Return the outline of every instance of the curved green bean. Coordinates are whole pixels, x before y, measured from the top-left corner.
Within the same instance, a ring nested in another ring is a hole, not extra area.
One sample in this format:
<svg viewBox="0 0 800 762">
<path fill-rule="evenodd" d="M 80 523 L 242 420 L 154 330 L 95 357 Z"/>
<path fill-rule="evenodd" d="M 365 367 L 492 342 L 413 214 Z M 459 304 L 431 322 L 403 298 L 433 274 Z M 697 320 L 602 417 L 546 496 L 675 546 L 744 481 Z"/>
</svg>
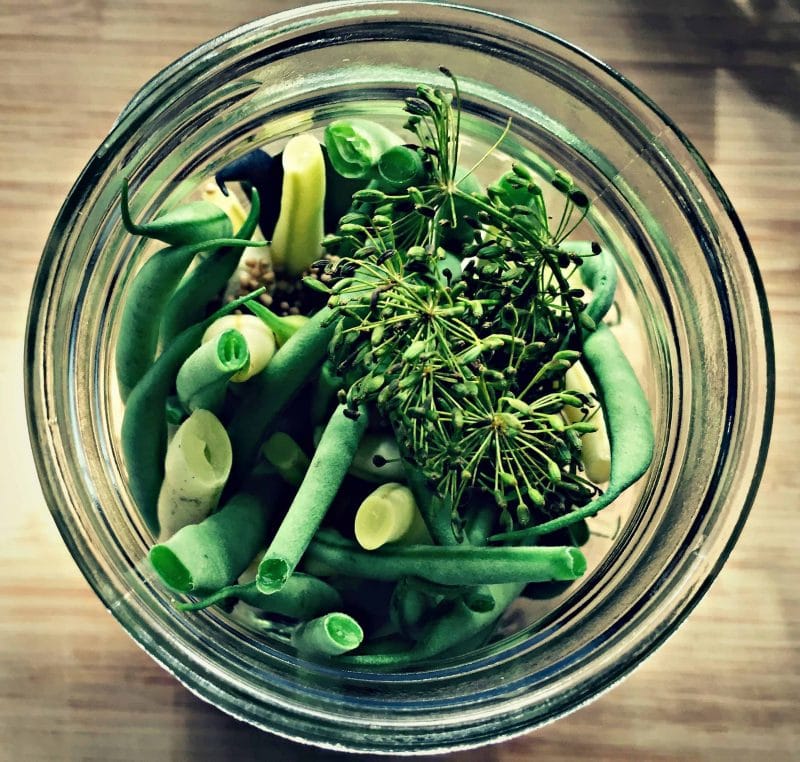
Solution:
<svg viewBox="0 0 800 762">
<path fill-rule="evenodd" d="M 224 246 L 247 246 L 248 242 L 236 239 L 220 238 L 178 247 L 168 247 L 157 252 L 146 261 L 133 280 L 123 306 L 116 349 L 116 370 L 123 401 L 152 364 L 156 353 L 161 319 L 165 305 L 194 257 L 203 251 Z"/>
<path fill-rule="evenodd" d="M 241 258 L 241 247 L 224 247 L 214 250 L 187 275 L 174 292 L 164 308 L 160 328 L 161 343 L 165 345 L 187 327 L 202 319 L 210 302 L 218 296 L 234 273 Z M 253 188 L 251 192 L 250 209 L 247 218 L 235 235 L 236 239 L 250 241 L 258 225 L 261 204 L 258 192 Z"/>
<path fill-rule="evenodd" d="M 604 493 L 583 507 L 539 525 L 512 532 L 497 534 L 488 539 L 492 541 L 510 540 L 550 533 L 594 515 L 612 502 L 626 489 L 643 475 L 651 463 L 654 450 L 654 435 L 651 411 L 643 390 L 628 360 L 610 329 L 601 324 L 584 339 L 583 357 L 595 378 L 602 401 L 602 405 L 611 443 L 611 471 L 608 487 Z"/>
<path fill-rule="evenodd" d="M 246 583 L 227 586 L 198 601 L 190 603 L 179 603 L 175 606 L 183 611 L 196 611 L 234 597 L 263 612 L 301 620 L 307 620 L 334 611 L 342 606 L 341 596 L 332 586 L 316 577 L 296 571 L 287 581 L 282 589 L 274 593 L 266 595 L 258 591 L 255 580 Z"/>
<path fill-rule="evenodd" d="M 233 232 L 231 222 L 224 210 L 215 204 L 204 200 L 185 204 L 158 216 L 148 223 L 140 224 L 134 223 L 130 215 L 128 178 L 123 178 L 121 189 L 121 214 L 124 226 L 130 233 L 160 240 L 172 247 L 179 247 L 221 238 L 229 238 Z"/>
</svg>

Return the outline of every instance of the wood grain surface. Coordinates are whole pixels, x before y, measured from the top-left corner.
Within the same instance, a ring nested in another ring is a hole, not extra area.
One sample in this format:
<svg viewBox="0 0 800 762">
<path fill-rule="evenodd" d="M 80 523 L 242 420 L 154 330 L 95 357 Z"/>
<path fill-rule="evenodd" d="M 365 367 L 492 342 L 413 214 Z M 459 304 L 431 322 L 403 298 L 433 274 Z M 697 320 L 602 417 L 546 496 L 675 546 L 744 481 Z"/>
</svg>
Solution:
<svg viewBox="0 0 800 762">
<path fill-rule="evenodd" d="M 800 351 L 800 221 L 800 12 L 794 0 L 683 0 L 657 4 L 619 0 L 535 2 L 485 0 L 478 5 L 521 17 L 570 39 L 620 69 L 656 100 L 684 129 L 713 167 L 741 216 L 757 254 L 771 305 L 777 358 L 777 407 L 771 453 L 758 499 L 738 546 L 712 589 L 680 631 L 625 682 L 589 706 L 540 731 L 509 743 L 449 757 L 460 760 L 709 760 L 800 759 L 800 563 L 796 549 L 800 532 Z M 22 395 L 22 342 L 30 289 L 41 250 L 60 203 L 83 166 L 133 92 L 155 72 L 191 47 L 236 24 L 297 4 L 278 0 L 0 0 L 0 377 L 2 504 L 0 519 L 0 760 L 330 760 L 341 755 L 299 747 L 238 723 L 190 695 L 135 646 L 91 592 L 62 543 L 44 503 L 29 452 Z"/>
</svg>

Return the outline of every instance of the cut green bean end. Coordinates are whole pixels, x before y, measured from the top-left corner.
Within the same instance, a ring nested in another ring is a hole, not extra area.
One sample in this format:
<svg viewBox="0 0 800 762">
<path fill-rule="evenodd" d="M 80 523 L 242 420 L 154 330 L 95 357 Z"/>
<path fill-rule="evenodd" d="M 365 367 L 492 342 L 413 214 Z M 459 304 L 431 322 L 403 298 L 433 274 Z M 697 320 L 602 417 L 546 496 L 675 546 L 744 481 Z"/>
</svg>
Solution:
<svg viewBox="0 0 800 762">
<path fill-rule="evenodd" d="M 220 337 L 217 344 L 217 353 L 218 359 L 223 369 L 234 373 L 248 366 L 250 360 L 249 351 L 246 339 L 238 330 L 231 329 L 224 332 Z"/>
<path fill-rule="evenodd" d="M 351 617 L 345 614 L 339 613 L 332 613 L 327 616 L 325 620 L 325 629 L 332 640 L 343 649 L 352 650 L 358 647 L 363 640 L 364 634 L 362 629 L 358 623 Z"/>
<path fill-rule="evenodd" d="M 173 551 L 164 545 L 156 545 L 149 551 L 149 559 L 152 566 L 163 582 L 170 588 L 180 592 L 187 593 L 193 591 L 193 579 L 188 570 Z"/>
<path fill-rule="evenodd" d="M 569 568 L 575 578 L 579 578 L 586 572 L 587 566 L 587 562 L 583 553 L 579 548 L 571 547 L 566 547 L 565 552 L 569 561 Z"/>
<path fill-rule="evenodd" d="M 264 594 L 271 594 L 277 592 L 282 589 L 289 577 L 291 572 L 290 566 L 284 559 L 278 558 L 269 558 L 262 560 L 259 566 L 256 579 L 256 586 L 259 591 Z"/>
</svg>

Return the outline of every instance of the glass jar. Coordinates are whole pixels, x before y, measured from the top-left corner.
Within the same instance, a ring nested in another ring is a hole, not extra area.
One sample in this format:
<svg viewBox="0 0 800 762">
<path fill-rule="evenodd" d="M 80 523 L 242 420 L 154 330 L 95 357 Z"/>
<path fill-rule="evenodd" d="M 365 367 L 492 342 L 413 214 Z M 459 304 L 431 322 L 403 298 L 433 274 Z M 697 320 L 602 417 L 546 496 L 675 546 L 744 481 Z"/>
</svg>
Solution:
<svg viewBox="0 0 800 762">
<path fill-rule="evenodd" d="M 290 739 L 341 749 L 400 753 L 451 750 L 506 739 L 564 715 L 611 687 L 673 633 L 714 579 L 735 543 L 755 495 L 765 457 L 773 408 L 773 361 L 767 306 L 752 252 L 731 204 L 702 158 L 666 115 L 618 73 L 563 40 L 524 24 L 482 11 L 435 2 L 334 2 L 281 13 L 228 32 L 184 56 L 145 85 L 126 108 L 73 187 L 52 229 L 35 283 L 27 335 L 26 390 L 31 439 L 44 492 L 63 538 L 90 584 L 124 628 L 153 658 L 197 695 L 236 717 Z M 397 119 L 397 105 L 419 81 L 448 85 L 436 69 L 444 63 L 460 77 L 467 143 L 491 142 L 511 117 L 513 130 L 501 148 L 547 176 L 556 166 L 569 172 L 593 200 L 591 227 L 617 258 L 622 283 L 623 343 L 637 363 L 653 412 L 657 438 L 654 462 L 644 479 L 620 501 L 621 531 L 598 549 L 586 578 L 542 607 L 518 608 L 517 630 L 476 652 L 403 673 L 360 672 L 303 661 L 278 639 L 254 637 L 214 610 L 192 615 L 178 613 L 143 561 L 152 539 L 133 506 L 122 464 L 112 358 L 121 302 L 145 250 L 122 227 L 118 209 L 120 177 L 131 178 L 134 210 L 143 217 L 192 193 L 219 168 L 253 147 L 272 144 L 341 116 L 367 113 Z"/>
</svg>

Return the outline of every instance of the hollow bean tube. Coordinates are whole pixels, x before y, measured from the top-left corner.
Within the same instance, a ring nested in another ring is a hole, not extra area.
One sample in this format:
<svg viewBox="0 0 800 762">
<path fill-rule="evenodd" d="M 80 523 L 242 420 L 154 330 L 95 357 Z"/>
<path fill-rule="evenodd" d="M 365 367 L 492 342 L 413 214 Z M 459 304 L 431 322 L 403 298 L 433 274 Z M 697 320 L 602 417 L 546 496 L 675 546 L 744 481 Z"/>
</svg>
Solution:
<svg viewBox="0 0 800 762">
<path fill-rule="evenodd" d="M 312 459 L 305 477 L 277 532 L 259 565 L 256 580 L 259 591 L 268 594 L 279 590 L 290 576 L 315 534 L 348 471 L 355 451 L 368 423 L 368 415 L 364 406 L 360 407 L 358 413 L 354 414 L 343 406 L 339 406 L 332 415 Z"/>
<path fill-rule="evenodd" d="M 593 515 L 611 503 L 626 489 L 643 475 L 651 463 L 654 450 L 654 435 L 651 411 L 643 390 L 628 360 L 610 329 L 602 324 L 584 339 L 583 357 L 598 386 L 611 443 L 611 470 L 609 484 L 605 492 L 581 508 L 536 526 L 521 530 L 493 535 L 491 541 L 516 539 L 550 533 Z"/>
<path fill-rule="evenodd" d="M 386 547 L 373 551 L 364 551 L 353 543 L 329 531 L 320 531 L 304 555 L 305 568 L 313 574 L 316 570 L 336 569 L 337 573 L 364 578 L 391 581 L 407 576 L 418 577 L 445 585 L 466 586 L 514 582 L 519 583 L 570 580 L 578 579 L 586 570 L 586 559 L 577 547 L 478 547 L 467 545 L 446 547 L 423 545 Z"/>
<path fill-rule="evenodd" d="M 190 411 L 201 409 L 217 413 L 222 404 L 229 381 L 239 372 L 248 367 L 250 360 L 248 344 L 244 336 L 238 330 L 228 329 L 214 339 L 203 344 L 195 350 L 183 364 L 177 374 L 176 387 L 180 402 Z"/>
<path fill-rule="evenodd" d="M 337 656 L 357 648 L 363 640 L 364 635 L 361 627 L 351 616 L 338 612 L 333 612 L 301 624 L 294 631 L 292 635 L 292 644 L 301 655 L 309 657 L 328 657 Z"/>
</svg>

